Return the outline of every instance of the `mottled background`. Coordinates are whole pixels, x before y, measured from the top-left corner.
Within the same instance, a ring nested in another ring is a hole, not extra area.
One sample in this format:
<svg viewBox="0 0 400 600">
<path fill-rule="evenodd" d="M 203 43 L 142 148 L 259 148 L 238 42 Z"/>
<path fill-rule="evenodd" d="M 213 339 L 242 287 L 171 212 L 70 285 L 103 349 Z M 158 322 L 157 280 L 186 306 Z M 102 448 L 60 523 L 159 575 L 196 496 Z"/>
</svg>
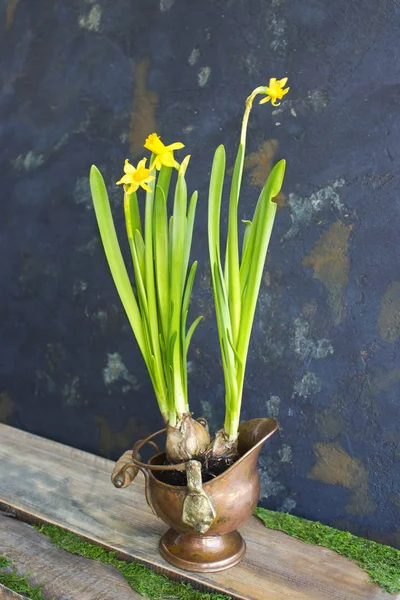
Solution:
<svg viewBox="0 0 400 600">
<path fill-rule="evenodd" d="M 242 417 L 277 416 L 282 427 L 262 456 L 262 504 L 349 530 L 400 547 L 400 402 L 400 319 L 399 200 L 400 118 L 399 4 L 397 0 L 201 0 L 0 0 L 0 176 L 1 180 L 0 263 L 0 419 L 9 424 L 114 459 L 135 440 L 161 425 L 149 380 L 111 280 L 98 236 L 87 180 L 90 164 L 98 164 L 107 180 L 116 220 L 122 232 L 121 190 L 114 185 L 125 157 L 140 158 L 145 135 L 157 130 L 166 142 L 183 141 L 192 156 L 188 181 L 200 194 L 193 255 L 201 261 L 192 312 L 206 317 L 195 336 L 190 356 L 191 404 L 197 415 L 206 415 L 214 429 L 222 424 L 224 393 L 207 263 L 206 216 L 208 176 L 214 147 L 224 141 L 232 166 L 245 96 L 271 76 L 289 76 L 291 91 L 280 108 L 256 107 L 251 117 L 241 217 L 251 216 L 258 193 L 274 161 L 286 156 L 288 168 L 267 262 L 251 346 Z"/>
</svg>

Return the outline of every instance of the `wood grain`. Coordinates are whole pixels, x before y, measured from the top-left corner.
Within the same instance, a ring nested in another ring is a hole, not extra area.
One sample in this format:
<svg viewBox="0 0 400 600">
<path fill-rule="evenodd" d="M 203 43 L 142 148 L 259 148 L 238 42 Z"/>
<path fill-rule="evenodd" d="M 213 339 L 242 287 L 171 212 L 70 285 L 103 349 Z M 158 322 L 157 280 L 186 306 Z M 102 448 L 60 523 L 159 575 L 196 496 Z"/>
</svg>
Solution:
<svg viewBox="0 0 400 600">
<path fill-rule="evenodd" d="M 159 537 L 166 527 L 163 522 L 154 517 L 145 502 L 143 477 L 141 473 L 129 489 L 116 490 L 109 480 L 114 465 L 109 461 L 0 424 L 0 502 L 5 510 L 9 509 L 30 520 L 56 524 L 98 544 L 116 551 L 121 557 L 142 562 L 171 576 L 187 579 L 195 585 L 215 589 L 242 600 L 372 600 L 399 599 L 400 595 L 392 596 L 368 581 L 368 575 L 354 563 L 330 550 L 301 542 L 282 533 L 266 529 L 255 517 L 240 531 L 246 539 L 248 549 L 244 562 L 230 570 L 212 574 L 192 574 L 183 572 L 167 564 L 158 553 Z"/>
<path fill-rule="evenodd" d="M 28 600 L 26 596 L 23 596 L 17 593 L 10 590 L 4 586 L 0 584 L 0 600 Z"/>
<path fill-rule="evenodd" d="M 32 586 L 43 586 L 42 593 L 45 598 L 55 598 L 59 600 L 109 600 L 114 597 L 120 600 L 138 600 L 143 598 L 131 588 L 123 576 L 116 568 L 72 554 L 54 545 L 46 536 L 41 534 L 27 524 L 12 518 L 0 515 L 0 553 L 13 561 L 12 569 L 20 575 L 25 575 Z"/>
</svg>

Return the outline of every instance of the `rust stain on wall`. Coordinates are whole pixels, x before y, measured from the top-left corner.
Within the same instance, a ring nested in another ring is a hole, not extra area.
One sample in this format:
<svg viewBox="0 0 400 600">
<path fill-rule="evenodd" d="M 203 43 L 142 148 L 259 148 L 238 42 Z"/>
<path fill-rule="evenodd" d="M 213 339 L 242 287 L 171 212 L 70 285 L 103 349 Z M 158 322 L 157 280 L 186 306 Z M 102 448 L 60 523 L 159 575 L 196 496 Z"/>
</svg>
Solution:
<svg viewBox="0 0 400 600">
<path fill-rule="evenodd" d="M 336 221 L 330 228 L 328 232 L 324 233 L 317 242 L 309 255 L 303 259 L 302 264 L 313 268 L 313 277 L 321 281 L 328 291 L 329 295 L 329 304 L 333 314 L 335 324 L 339 324 L 345 316 L 344 293 L 345 287 L 348 282 L 350 266 L 349 258 L 347 254 L 349 236 L 352 229 L 352 225 L 346 225 L 341 221 Z"/>
<path fill-rule="evenodd" d="M 249 154 L 246 158 L 244 164 L 244 169 L 250 170 L 250 180 L 251 184 L 262 189 L 264 186 L 273 166 L 273 161 L 278 149 L 278 141 L 274 139 L 271 139 L 264 142 L 261 146 L 258 151 Z M 278 206 L 283 206 L 286 202 L 287 198 L 281 193 L 274 199 Z"/>
<path fill-rule="evenodd" d="M 251 184 L 261 188 L 265 185 L 266 180 L 272 168 L 272 162 L 276 154 L 278 147 L 278 141 L 274 139 L 266 140 L 257 151 L 249 154 L 245 160 L 244 164 L 244 168 L 250 170 L 250 178 Z"/>
<path fill-rule="evenodd" d="M 0 423 L 8 423 L 12 414 L 14 408 L 14 404 L 10 396 L 7 392 L 0 392 Z"/>
<path fill-rule="evenodd" d="M 335 409 L 328 408 L 323 410 L 317 414 L 317 425 L 320 432 L 324 437 L 330 440 L 336 438 L 339 433 L 343 430 L 344 426 L 343 420 L 340 415 Z"/>
<path fill-rule="evenodd" d="M 392 504 L 400 509 L 400 494 L 398 493 L 390 493 L 389 496 L 389 500 Z"/>
<path fill-rule="evenodd" d="M 5 30 L 7 31 L 12 27 L 16 10 L 21 0 L 9 0 L 6 4 L 6 15 Z"/>
<path fill-rule="evenodd" d="M 400 368 L 395 369 L 391 370 L 387 370 L 382 368 L 378 368 L 375 372 L 373 376 L 372 383 L 372 387 L 374 392 L 379 393 L 389 391 L 400 379 Z"/>
<path fill-rule="evenodd" d="M 400 282 L 395 281 L 389 285 L 381 301 L 381 311 L 378 320 L 378 326 L 381 338 L 390 343 L 393 343 L 400 338 Z"/>
<path fill-rule="evenodd" d="M 366 516 L 374 513 L 377 507 L 369 495 L 368 486 L 368 473 L 364 466 L 360 460 L 352 457 L 337 443 L 325 444 L 319 443 L 313 446 L 317 461 L 307 477 L 332 485 L 339 485 L 349 490 L 351 495 L 345 510 L 350 514 L 356 516 Z"/>
<path fill-rule="evenodd" d="M 147 83 L 150 60 L 146 58 L 141 60 L 137 65 L 135 69 L 133 101 L 133 107 L 130 125 L 129 140 L 131 152 L 133 156 L 137 156 L 143 153 L 143 147 L 146 137 L 150 134 L 157 131 L 155 112 L 158 101 L 158 94 L 147 89 Z"/>
<path fill-rule="evenodd" d="M 124 428 L 119 431 L 113 431 L 104 415 L 98 415 L 94 417 L 95 424 L 100 428 L 98 448 L 99 452 L 102 456 L 109 457 L 115 452 L 122 452 L 132 447 L 134 442 L 145 437 L 149 434 L 147 428 L 141 426 L 135 418 L 130 418 Z"/>
</svg>

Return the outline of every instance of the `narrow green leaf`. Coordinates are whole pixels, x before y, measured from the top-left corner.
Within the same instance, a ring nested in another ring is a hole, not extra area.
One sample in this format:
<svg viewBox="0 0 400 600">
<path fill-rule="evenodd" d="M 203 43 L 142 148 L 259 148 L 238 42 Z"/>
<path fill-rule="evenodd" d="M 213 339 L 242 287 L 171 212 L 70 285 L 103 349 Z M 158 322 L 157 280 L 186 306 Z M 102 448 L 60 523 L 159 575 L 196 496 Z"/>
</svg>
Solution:
<svg viewBox="0 0 400 600">
<path fill-rule="evenodd" d="M 182 301 L 181 312 L 181 337 L 182 359 L 182 378 L 184 383 L 184 387 L 187 395 L 187 360 L 186 356 L 187 352 L 187 349 L 185 349 L 186 339 L 186 328 L 187 318 L 191 296 L 197 268 L 197 262 L 194 262 L 190 270 L 186 283 L 183 297 Z"/>
<path fill-rule="evenodd" d="M 242 178 L 244 158 L 244 148 L 241 143 L 239 146 L 232 178 L 229 204 L 228 223 L 228 230 L 225 261 L 225 279 L 227 287 L 232 328 L 232 334 L 233 342 L 236 344 L 239 332 L 241 305 L 240 277 L 239 270 L 239 252 L 238 229 L 238 203 Z"/>
<path fill-rule="evenodd" d="M 217 149 L 214 156 L 210 181 L 208 215 L 208 236 L 210 261 L 215 303 L 217 324 L 219 335 L 226 393 L 226 407 L 228 411 L 237 394 L 235 363 L 233 352 L 227 340 L 227 331 L 231 329 L 231 320 L 229 310 L 228 295 L 225 286 L 224 276 L 222 271 L 220 247 L 220 220 L 221 202 L 226 163 L 226 159 L 224 146 L 220 145 Z"/>
<path fill-rule="evenodd" d="M 226 337 L 232 350 L 234 354 L 239 367 L 243 365 L 242 364 L 241 359 L 234 346 L 233 343 L 229 330 L 227 328 L 226 333 Z"/>
<path fill-rule="evenodd" d="M 198 198 L 198 193 L 196 190 L 192 195 L 189 204 L 188 212 L 187 216 L 186 235 L 184 255 L 183 266 L 183 281 L 186 281 L 187 272 L 190 256 L 192 242 L 194 223 L 196 211 L 197 202 Z"/>
<path fill-rule="evenodd" d="M 192 265 L 191 269 L 190 269 L 185 288 L 182 303 L 182 307 L 181 311 L 182 315 L 182 326 L 183 330 L 182 335 L 182 340 L 185 339 L 186 331 L 186 322 L 184 316 L 188 311 L 194 282 L 198 264 L 196 260 Z"/>
<path fill-rule="evenodd" d="M 186 395 L 188 394 L 188 388 L 187 365 L 187 356 L 192 337 L 197 326 L 199 324 L 203 317 L 199 316 L 191 325 L 185 338 L 183 343 L 182 356 L 182 371 L 183 371 L 182 375 L 184 387 Z M 187 311 L 185 317 L 185 323 L 187 318 Z"/>
<path fill-rule="evenodd" d="M 168 198 L 169 188 L 173 169 L 170 167 L 162 166 L 158 176 L 156 191 L 155 200 L 156 204 L 158 199 L 159 190 L 163 190 L 162 191 L 166 200 Z"/>
<path fill-rule="evenodd" d="M 185 361 L 187 358 L 187 354 L 193 334 L 198 325 L 202 319 L 204 317 L 200 316 L 191 324 L 191 325 L 186 336 L 185 343 Z"/>
<path fill-rule="evenodd" d="M 236 382 L 236 370 L 235 357 L 228 338 L 232 338 L 230 317 L 229 313 L 229 309 L 222 269 L 220 265 L 216 264 L 214 266 L 215 296 L 217 323 L 221 348 L 223 354 L 225 366 L 225 380 L 229 382 L 229 390 L 227 390 L 230 404 L 235 400 L 237 387 Z"/>
<path fill-rule="evenodd" d="M 157 291 L 162 329 L 165 340 L 168 336 L 169 320 L 170 299 L 169 278 L 168 251 L 168 223 L 166 199 L 163 189 L 157 185 L 156 192 L 156 200 L 154 208 L 154 233 L 155 255 L 155 267 Z"/>
<path fill-rule="evenodd" d="M 187 409 L 187 397 L 184 385 L 184 379 L 182 361 L 182 343 L 180 335 L 181 331 L 181 312 L 184 282 L 183 279 L 183 266 L 185 243 L 186 229 L 187 192 L 185 180 L 183 176 L 178 176 L 175 192 L 173 212 L 172 231 L 171 262 L 171 271 L 170 296 L 172 305 L 172 309 L 170 323 L 171 331 L 175 331 L 179 332 L 174 349 L 173 366 L 174 372 L 174 394 L 176 410 L 178 415 L 183 414 Z"/>
<path fill-rule="evenodd" d="M 242 253 L 242 257 L 246 251 L 247 248 L 250 235 L 252 223 L 252 221 L 248 220 L 242 220 L 242 221 L 245 225 L 245 232 L 243 238 Z"/>
<path fill-rule="evenodd" d="M 168 230 L 168 237 L 169 241 L 168 248 L 168 266 L 170 281 L 170 290 L 171 288 L 171 280 L 172 258 L 172 254 L 173 224 L 173 217 L 172 215 L 169 219 Z"/>
<path fill-rule="evenodd" d="M 156 375 L 159 382 L 159 388 L 166 391 L 166 385 L 164 375 L 164 369 L 159 342 L 159 328 L 157 304 L 154 267 L 154 246 L 153 242 L 154 228 L 153 224 L 155 179 L 148 184 L 151 190 L 150 192 L 146 192 L 145 219 L 145 272 L 146 292 L 148 305 L 149 325 L 150 331 L 151 345 L 155 360 Z"/>
<path fill-rule="evenodd" d="M 213 277 L 213 265 L 221 261 L 220 252 L 220 220 L 221 202 L 225 172 L 226 160 L 225 149 L 223 145 L 220 145 L 215 152 L 212 167 L 209 190 L 208 219 L 208 234 L 210 261 L 212 275 Z"/>
<path fill-rule="evenodd" d="M 129 238 L 129 243 L 132 255 L 137 290 L 140 303 L 142 318 L 145 318 L 148 325 L 149 314 L 147 298 L 144 283 L 142 277 L 139 260 L 135 244 L 133 239 Z"/>
<path fill-rule="evenodd" d="M 145 275 L 146 277 L 145 268 L 145 245 L 142 236 L 138 230 L 134 230 L 134 241 L 137 254 L 141 274 L 144 286 L 146 286 L 146 282 Z"/>
<path fill-rule="evenodd" d="M 214 287 L 214 291 L 216 314 L 220 345 L 224 379 L 225 385 L 225 394 L 226 410 L 228 413 L 234 394 L 234 385 L 232 381 L 235 376 L 235 372 L 232 368 L 232 363 L 226 338 L 226 329 L 224 329 L 224 314 L 228 312 L 228 306 L 226 302 L 224 302 L 224 294 L 221 288 L 224 282 L 223 283 L 222 269 L 220 264 L 220 276 L 217 275 L 217 271 L 218 267 L 216 262 L 212 270 L 215 274 L 213 280 L 215 282 Z"/>
<path fill-rule="evenodd" d="M 222 356 L 224 357 L 223 364 L 225 364 L 225 369 L 224 378 L 226 389 L 226 395 L 225 399 L 226 403 L 226 409 L 228 413 L 235 412 L 238 405 L 238 388 L 235 373 L 234 359 L 233 362 L 231 356 L 233 354 L 227 338 L 225 337 L 221 339 L 221 344 Z"/>
<path fill-rule="evenodd" d="M 132 231 L 138 230 L 142 234 L 141 218 L 140 215 L 137 196 L 136 192 L 130 194 L 125 194 L 126 198 L 127 198 L 126 202 L 128 206 L 128 209 L 131 226 Z"/>
<path fill-rule="evenodd" d="M 102 241 L 109 266 L 114 282 L 130 323 L 140 349 L 147 364 L 149 359 L 146 348 L 141 317 L 139 310 L 126 269 L 118 241 L 111 211 L 107 192 L 102 175 L 98 169 L 93 165 L 90 171 L 90 184 L 96 217 Z"/>
<path fill-rule="evenodd" d="M 257 204 L 253 226 L 256 222 L 255 230 L 250 233 L 254 237 L 246 288 L 242 301 L 242 316 L 239 339 L 236 347 L 242 363 L 241 375 L 238 388 L 242 387 L 249 343 L 260 286 L 270 238 L 276 212 L 276 205 L 272 200 L 279 192 L 282 185 L 285 169 L 285 161 L 281 160 L 275 166 L 271 172 Z"/>
<path fill-rule="evenodd" d="M 187 195 L 186 184 L 184 178 L 180 176 L 178 179 L 175 192 L 172 227 L 171 274 L 171 296 L 175 305 L 175 314 L 179 315 L 183 291 L 183 268 L 182 268 L 184 257 L 186 230 L 186 209 Z"/>
</svg>

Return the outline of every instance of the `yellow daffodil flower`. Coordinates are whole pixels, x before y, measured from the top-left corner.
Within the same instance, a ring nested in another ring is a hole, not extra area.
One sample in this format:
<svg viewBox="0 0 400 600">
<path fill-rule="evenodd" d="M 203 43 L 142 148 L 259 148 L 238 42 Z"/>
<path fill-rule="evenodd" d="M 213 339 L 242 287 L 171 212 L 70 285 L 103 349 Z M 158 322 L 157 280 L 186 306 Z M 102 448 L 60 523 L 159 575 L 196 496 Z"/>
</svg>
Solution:
<svg viewBox="0 0 400 600">
<path fill-rule="evenodd" d="M 151 188 L 146 184 L 156 178 L 150 174 L 150 169 L 145 167 L 147 158 L 144 158 L 138 162 L 137 168 L 130 164 L 128 159 L 125 160 L 124 169 L 125 175 L 117 182 L 117 185 L 124 184 L 126 193 L 129 194 L 136 192 L 139 186 L 151 193 Z"/>
<path fill-rule="evenodd" d="M 162 165 L 169 167 L 173 167 L 178 168 L 179 166 L 174 158 L 173 151 L 183 148 L 184 144 L 176 142 L 166 146 L 162 143 L 160 137 L 155 133 L 153 133 L 147 137 L 144 147 L 156 155 L 150 168 L 150 170 L 154 168 L 160 170 Z"/>
<path fill-rule="evenodd" d="M 290 88 L 283 89 L 289 79 L 286 77 L 278 81 L 276 78 L 271 78 L 269 82 L 269 86 L 265 87 L 265 93 L 268 95 L 260 101 L 260 105 L 271 100 L 271 104 L 274 106 L 278 106 L 281 103 L 276 100 L 281 100 L 285 94 L 287 94 Z"/>
</svg>

